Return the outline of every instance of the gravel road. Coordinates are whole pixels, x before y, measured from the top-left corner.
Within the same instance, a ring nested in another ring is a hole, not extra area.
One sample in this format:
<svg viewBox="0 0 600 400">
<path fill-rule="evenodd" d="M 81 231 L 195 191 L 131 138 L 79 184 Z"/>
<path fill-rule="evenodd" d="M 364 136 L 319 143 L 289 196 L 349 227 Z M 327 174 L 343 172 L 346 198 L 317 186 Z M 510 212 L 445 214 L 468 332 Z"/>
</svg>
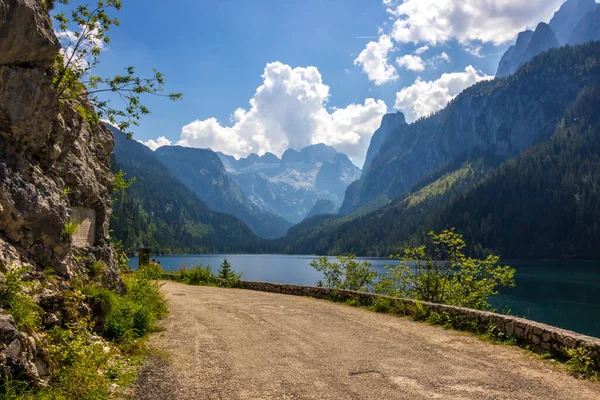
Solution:
<svg viewBox="0 0 600 400">
<path fill-rule="evenodd" d="M 187 286 L 167 281 L 163 287 L 170 304 L 170 315 L 163 323 L 166 331 L 152 337 L 151 344 L 167 357 L 152 357 L 143 369 L 138 380 L 135 398 L 139 400 L 234 399 L 451 399 L 535 399 L 600 400 L 600 384 L 587 381 L 579 381 L 568 375 L 563 367 L 537 358 L 517 348 L 487 343 L 469 335 L 343 305 L 315 299 L 233 289 Z"/>
</svg>

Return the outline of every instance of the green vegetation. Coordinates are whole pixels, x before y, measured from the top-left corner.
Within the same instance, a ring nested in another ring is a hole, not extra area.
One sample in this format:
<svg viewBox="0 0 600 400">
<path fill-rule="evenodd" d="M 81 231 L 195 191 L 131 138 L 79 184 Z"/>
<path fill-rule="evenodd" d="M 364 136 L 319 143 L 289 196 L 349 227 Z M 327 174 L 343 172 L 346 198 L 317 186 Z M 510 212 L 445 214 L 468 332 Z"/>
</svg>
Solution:
<svg viewBox="0 0 600 400">
<path fill-rule="evenodd" d="M 569 356 L 569 360 L 566 363 L 572 374 L 578 377 L 590 379 L 600 380 L 600 365 L 592 359 L 591 352 L 588 348 L 578 347 L 578 348 L 566 350 Z"/>
<path fill-rule="evenodd" d="M 219 285 L 223 287 L 236 287 L 241 277 L 241 274 L 235 273 L 232 268 L 231 265 L 226 258 L 225 258 L 221 265 L 217 275 L 220 280 Z"/>
<path fill-rule="evenodd" d="M 134 177 L 127 180 L 125 178 L 125 173 L 121 170 L 114 172 L 113 177 L 114 183 L 112 201 L 113 205 L 117 201 L 118 201 L 120 196 L 122 196 L 125 191 L 135 182 L 136 178 Z"/>
<path fill-rule="evenodd" d="M 26 383 L 10 379 L 0 382 L 0 397 L 8 400 L 43 399 L 62 400 L 78 399 L 87 400 L 106 400 L 118 397 L 119 388 L 131 385 L 135 379 L 136 370 L 149 351 L 145 344 L 147 334 L 157 330 L 156 323 L 166 312 L 166 302 L 160 292 L 155 273 L 151 271 L 128 272 L 124 277 L 126 292 L 122 295 L 103 288 L 93 281 L 86 281 L 82 287 L 61 292 L 65 300 L 63 312 L 71 315 L 69 322 L 44 331 L 40 325 L 45 312 L 31 300 L 37 287 L 32 283 L 23 281 L 21 277 L 24 271 L 9 271 L 0 285 L 0 305 L 6 312 L 14 317 L 20 330 L 37 335 L 48 349 L 51 378 L 47 387 L 37 389 Z M 89 304 L 93 312 L 93 318 L 81 313 L 83 303 Z M 117 383 L 116 389 L 110 387 Z"/>
<path fill-rule="evenodd" d="M 33 302 L 32 298 L 27 293 L 34 289 L 32 282 L 22 282 L 21 275 L 24 271 L 20 269 L 8 270 L 4 275 L 4 281 L 0 283 L 0 307 L 10 312 L 14 319 L 18 328 L 26 332 L 32 332 L 39 328 L 41 321 L 41 310 L 38 305 Z"/>
<path fill-rule="evenodd" d="M 157 160 L 145 146 L 135 141 L 126 139 L 124 135 L 111 126 L 108 127 L 114 132 L 116 144 L 112 167 L 114 173 L 118 175 L 121 170 L 129 176 L 135 176 L 135 181 L 127 190 L 114 193 L 113 212 L 110 225 L 113 237 L 121 240 L 124 247 L 130 254 L 141 245 L 152 250 L 152 254 L 173 254 L 230 253 L 241 252 L 254 247 L 258 239 L 254 233 L 239 220 L 231 216 L 213 211 L 193 193 L 170 173 L 168 169 Z"/>
<path fill-rule="evenodd" d="M 159 265 L 154 264 L 155 268 L 160 271 L 160 275 L 162 278 L 171 280 L 189 285 L 202 286 L 214 286 L 234 288 L 238 286 L 241 276 L 241 274 L 235 272 L 226 258 L 221 265 L 219 271 L 215 274 L 210 266 L 203 266 L 201 265 L 191 268 L 182 267 L 178 273 L 165 273 Z"/>
<path fill-rule="evenodd" d="M 370 263 L 356 261 L 354 255 L 346 256 L 338 256 L 338 262 L 331 262 L 328 257 L 320 257 L 312 262 L 311 266 L 324 275 L 325 282 L 319 281 L 317 286 L 358 291 L 369 291 L 372 287 L 379 294 L 400 298 L 408 298 L 441 304 L 446 304 L 484 310 L 490 310 L 489 297 L 496 295 L 498 286 L 514 286 L 514 278 L 515 270 L 507 266 L 498 266 L 499 257 L 491 256 L 481 259 L 467 257 L 463 252 L 467 245 L 461 235 L 452 230 L 446 230 L 438 234 L 431 232 L 429 236 L 430 240 L 428 244 L 407 249 L 404 254 L 394 256 L 399 262 L 398 266 L 389 267 L 387 276 L 381 276 L 372 269 Z"/>
<path fill-rule="evenodd" d="M 68 220 L 65 224 L 62 231 L 62 236 L 65 238 L 70 238 L 77 232 L 79 228 L 79 224 L 76 222 L 72 220 Z"/>
<path fill-rule="evenodd" d="M 401 297 L 408 297 L 435 303 L 452 305 L 483 310 L 490 309 L 489 297 L 495 295 L 499 286 L 513 287 L 515 270 L 507 266 L 498 266 L 499 256 L 489 256 L 484 259 L 477 259 L 468 257 L 463 253 L 466 244 L 461 235 L 452 230 L 446 230 L 439 234 L 430 233 L 431 243 L 428 249 L 425 245 L 407 249 L 403 256 L 399 255 L 395 256 L 400 262 L 396 267 L 388 267 L 388 277 L 382 279 L 378 286 L 378 291 L 384 294 Z"/>
<path fill-rule="evenodd" d="M 324 275 L 325 279 L 325 284 L 321 281 L 317 282 L 319 287 L 323 287 L 359 291 L 367 291 L 369 287 L 373 285 L 378 275 L 376 272 L 371 269 L 371 264 L 367 262 L 357 262 L 354 255 L 348 256 L 338 256 L 338 262 L 330 262 L 328 257 L 320 257 L 309 264 Z"/>
<path fill-rule="evenodd" d="M 214 275 L 210 266 L 202 267 L 204 266 L 200 265 L 191 269 L 185 268 L 181 269 L 178 274 L 174 275 L 176 281 L 190 285 L 195 285 L 199 286 L 203 285 L 208 286 L 212 286 L 216 285 L 215 275 Z"/>
<path fill-rule="evenodd" d="M 161 94 L 164 90 L 164 76 L 158 71 L 153 69 L 153 76 L 146 78 L 141 78 L 136 75 L 135 68 L 131 66 L 125 68 L 125 73 L 107 78 L 91 75 L 99 63 L 99 57 L 104 46 L 110 44 L 109 30 L 114 26 L 120 26 L 119 20 L 110 16 L 109 12 L 117 12 L 121 10 L 122 0 L 99 0 L 93 7 L 83 3 L 75 7 L 68 7 L 70 0 L 57 0 L 62 6 L 61 10 L 53 15 L 57 25 L 58 35 L 61 41 L 63 51 L 59 54 L 55 63 L 55 74 L 53 82 L 61 101 L 74 101 L 78 104 L 90 103 L 93 107 L 93 112 L 89 107 L 81 105 L 75 107 L 84 118 L 96 124 L 103 118 L 118 126 L 120 130 L 125 131 L 132 125 L 137 125 L 141 116 L 150 113 L 149 109 L 141 103 L 141 95 L 165 96 L 174 101 L 183 98 L 181 93 Z M 103 95 L 117 96 L 125 105 L 122 109 L 111 107 L 111 97 L 99 97 Z M 54 6 L 54 1 L 45 1 L 45 7 L 51 10 Z"/>
<path fill-rule="evenodd" d="M 72 189 L 69 187 L 65 187 L 62 191 L 60 196 L 63 197 L 67 196 L 71 193 Z"/>
</svg>

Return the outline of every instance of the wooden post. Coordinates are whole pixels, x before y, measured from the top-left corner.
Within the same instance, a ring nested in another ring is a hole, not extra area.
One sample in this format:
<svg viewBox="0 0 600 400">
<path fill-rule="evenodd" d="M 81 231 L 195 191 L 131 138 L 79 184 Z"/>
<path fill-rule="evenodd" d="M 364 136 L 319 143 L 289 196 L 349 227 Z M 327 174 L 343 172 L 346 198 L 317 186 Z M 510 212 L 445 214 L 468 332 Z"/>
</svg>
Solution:
<svg viewBox="0 0 600 400">
<path fill-rule="evenodd" d="M 149 264 L 150 260 L 150 249 L 144 248 L 139 248 L 138 251 L 139 258 L 138 269 L 140 269 L 145 266 Z"/>
</svg>

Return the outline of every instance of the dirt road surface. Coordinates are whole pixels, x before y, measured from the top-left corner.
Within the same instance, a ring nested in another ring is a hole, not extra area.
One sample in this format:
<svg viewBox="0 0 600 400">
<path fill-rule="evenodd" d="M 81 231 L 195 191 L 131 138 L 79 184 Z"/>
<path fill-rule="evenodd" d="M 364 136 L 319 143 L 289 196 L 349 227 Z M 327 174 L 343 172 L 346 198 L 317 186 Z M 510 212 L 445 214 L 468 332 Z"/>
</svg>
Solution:
<svg viewBox="0 0 600 400">
<path fill-rule="evenodd" d="M 576 379 L 568 375 L 562 366 L 543 361 L 515 347 L 487 343 L 472 336 L 409 320 L 315 299 L 233 289 L 188 286 L 170 282 L 163 285 L 170 304 L 170 315 L 163 323 L 166 331 L 155 336 L 151 344 L 169 357 L 153 357 L 141 372 L 136 389 L 136 400 L 237 399 L 457 399 L 535 399 L 600 400 L 600 384 Z"/>
</svg>

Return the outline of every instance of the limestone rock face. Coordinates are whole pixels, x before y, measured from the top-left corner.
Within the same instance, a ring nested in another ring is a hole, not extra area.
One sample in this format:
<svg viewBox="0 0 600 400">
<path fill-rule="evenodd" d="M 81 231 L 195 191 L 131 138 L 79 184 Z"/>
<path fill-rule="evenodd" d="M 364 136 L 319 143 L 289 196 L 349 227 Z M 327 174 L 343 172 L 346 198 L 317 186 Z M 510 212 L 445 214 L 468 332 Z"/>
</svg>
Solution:
<svg viewBox="0 0 600 400">
<path fill-rule="evenodd" d="M 61 102 L 52 82 L 54 61 L 59 51 L 59 42 L 52 31 L 48 14 L 39 0 L 0 0 L 0 281 L 4 280 L 7 272 L 19 269 L 22 277 L 44 293 L 38 300 L 47 314 L 43 318 L 55 325 L 66 321 L 60 304 L 47 305 L 47 299 L 60 298 L 60 292 L 69 288 L 69 279 L 75 274 L 86 275 L 92 263 L 103 262 L 105 266 L 103 277 L 106 286 L 121 290 L 122 284 L 115 255 L 109 243 L 108 235 L 113 177 L 110 168 L 110 156 L 114 142 L 111 132 L 102 125 L 91 124 L 76 111 L 76 107 L 90 105 Z M 35 335 L 19 332 L 8 312 L 0 309 L 0 378 L 4 375 L 20 376 L 41 383 L 49 371 L 42 340 Z M 62 231 L 78 209 L 88 210 L 96 218 L 86 222 L 96 233 L 77 248 L 71 236 Z M 51 284 L 43 271 L 52 268 L 59 276 Z"/>
<path fill-rule="evenodd" d="M 60 46 L 59 42 L 53 32 L 48 14 L 44 11 L 40 0 L 2 0 L 0 4 L 0 65 L 15 64 L 24 64 L 48 68 L 52 66 Z"/>
<path fill-rule="evenodd" d="M 569 44 L 573 45 L 586 43 L 587 42 L 600 40 L 600 5 L 597 5 L 595 11 L 590 12 L 583 17 L 573 31 L 569 39 Z"/>
<path fill-rule="evenodd" d="M 74 110 L 75 104 L 65 103 L 61 106 L 52 82 L 52 71 L 48 69 L 58 53 L 57 40 L 50 28 L 47 12 L 42 9 L 39 0 L 0 0 L 0 72 L 0 233 L 8 242 L 17 246 L 40 268 L 52 268 L 66 278 L 77 269 L 73 257 L 75 253 L 87 253 L 95 259 L 105 261 L 107 268 L 106 275 L 111 284 L 117 284 L 119 279 L 113 255 L 108 246 L 108 228 L 111 206 L 112 175 L 110 171 L 109 159 L 113 146 L 112 134 L 103 126 L 91 125 Z M 75 251 L 70 240 L 62 232 L 75 207 L 94 209 L 96 216 L 96 236 L 88 249 Z"/>
<path fill-rule="evenodd" d="M 560 45 L 565 45 L 574 29 L 582 18 L 588 13 L 593 11 L 597 6 L 596 0 L 567 0 L 555 14 L 549 24 L 552 29 L 556 34 L 556 36 Z"/>
</svg>

